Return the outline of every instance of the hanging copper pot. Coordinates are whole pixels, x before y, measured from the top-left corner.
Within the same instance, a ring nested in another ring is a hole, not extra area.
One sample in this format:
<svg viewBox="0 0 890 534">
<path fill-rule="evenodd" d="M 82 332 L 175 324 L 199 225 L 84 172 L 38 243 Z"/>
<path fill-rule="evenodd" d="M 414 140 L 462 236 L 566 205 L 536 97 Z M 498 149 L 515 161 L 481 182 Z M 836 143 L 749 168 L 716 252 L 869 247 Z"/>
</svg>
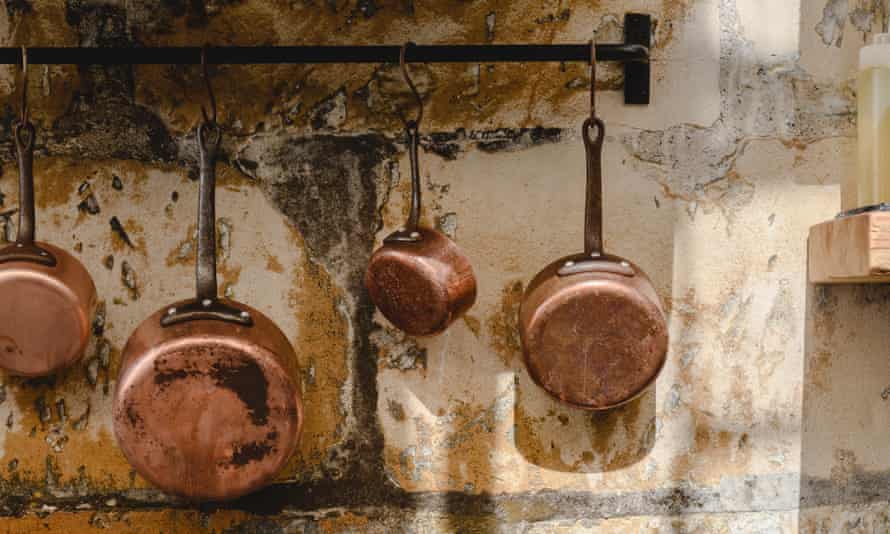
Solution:
<svg viewBox="0 0 890 534">
<path fill-rule="evenodd" d="M 419 164 L 419 125 L 423 115 L 422 99 L 407 71 L 405 57 L 408 44 L 401 51 L 400 64 L 404 78 L 417 101 L 419 108 L 418 119 L 406 121 L 406 130 L 411 168 L 412 192 L 409 216 L 404 227 L 386 237 L 383 246 L 374 252 L 369 262 L 365 277 L 365 285 L 373 302 L 385 317 L 400 330 L 415 336 L 429 336 L 443 332 L 475 303 L 477 290 L 476 279 L 468 259 L 451 239 L 436 229 L 420 227 L 421 192 Z"/>
<path fill-rule="evenodd" d="M 602 246 L 602 148 L 605 131 L 604 123 L 595 115 L 595 68 L 592 67 L 591 116 L 584 123 L 582 129 L 587 158 L 587 184 L 584 252 L 564 257 L 550 264 L 533 279 L 524 294 L 520 309 L 520 332 L 526 366 L 533 380 L 557 399 L 574 406 L 591 410 L 606 410 L 628 402 L 643 393 L 655 380 L 665 363 L 668 346 L 668 330 L 661 302 L 650 280 L 639 267 L 621 257 L 605 253 Z M 595 67 L 595 52 L 592 48 L 591 55 Z"/>
<path fill-rule="evenodd" d="M 244 495 L 272 482 L 297 447 L 303 420 L 303 411 L 296 354 L 281 330 L 268 317 L 246 305 L 218 297 L 216 271 L 215 200 L 215 163 L 221 135 L 214 109 L 211 120 L 206 118 L 197 131 L 200 160 L 198 235 L 196 270 L 197 297 L 165 307 L 148 318 L 134 331 L 123 351 L 120 375 L 114 392 L 113 415 L 115 434 L 126 457 L 139 474 L 165 492 L 196 501 L 228 500 Z"/>
<path fill-rule="evenodd" d="M 47 375 L 69 366 L 80 360 L 88 344 L 92 318 L 96 305 L 96 288 L 88 271 L 74 256 L 55 246 L 35 241 L 35 212 L 33 166 L 33 155 L 36 133 L 34 125 L 28 120 L 27 105 L 27 53 L 22 48 L 23 65 L 22 108 L 20 120 L 13 126 L 13 137 L 19 168 L 19 203 L 18 234 L 15 243 L 0 250 L 0 367 L 12 374 L 30 377 Z"/>
</svg>

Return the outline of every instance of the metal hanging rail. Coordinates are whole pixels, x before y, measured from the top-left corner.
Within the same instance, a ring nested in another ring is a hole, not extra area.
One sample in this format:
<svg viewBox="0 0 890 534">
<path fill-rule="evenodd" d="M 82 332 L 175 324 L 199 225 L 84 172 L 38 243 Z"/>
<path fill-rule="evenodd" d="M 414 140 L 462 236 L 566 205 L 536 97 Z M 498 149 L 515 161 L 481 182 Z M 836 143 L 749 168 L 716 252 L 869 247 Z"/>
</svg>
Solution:
<svg viewBox="0 0 890 534">
<path fill-rule="evenodd" d="M 212 64 L 301 64 L 324 63 L 398 63 L 401 46 L 298 46 L 218 47 L 208 46 L 206 50 L 206 62 Z M 408 48 L 406 61 L 416 63 L 558 62 L 590 61 L 590 44 L 566 44 L 562 45 L 415 45 Z M 140 47 L 118 48 L 76 47 L 28 47 L 28 60 L 30 64 L 90 64 L 101 65 L 124 64 L 200 64 L 202 47 Z M 596 61 L 614 61 L 623 63 L 625 70 L 625 102 L 629 104 L 649 104 L 649 49 L 651 38 L 651 20 L 649 15 L 627 14 L 625 18 L 625 42 L 617 44 L 596 44 Z M 20 64 L 22 60 L 20 47 L 0 47 L 0 64 Z"/>
</svg>

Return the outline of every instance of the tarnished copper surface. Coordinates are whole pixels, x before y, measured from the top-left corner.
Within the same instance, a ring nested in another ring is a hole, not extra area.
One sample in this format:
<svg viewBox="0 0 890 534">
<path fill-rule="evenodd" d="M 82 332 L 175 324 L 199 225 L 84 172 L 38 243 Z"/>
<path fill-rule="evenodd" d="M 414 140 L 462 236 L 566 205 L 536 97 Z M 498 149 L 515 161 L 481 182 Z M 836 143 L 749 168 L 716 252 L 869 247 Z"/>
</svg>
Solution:
<svg viewBox="0 0 890 534">
<path fill-rule="evenodd" d="M 263 314 L 242 304 L 223 300 L 226 304 L 249 312 L 255 325 L 247 327 L 216 320 L 196 320 L 163 327 L 159 321 L 168 308 L 159 311 L 142 323 L 132 335 L 123 352 L 121 373 L 114 393 L 113 416 L 115 433 L 124 454 L 137 472 L 165 492 L 198 501 L 229 500 L 253 491 L 273 481 L 298 444 L 303 419 L 303 411 L 296 356 L 284 334 Z"/>
<path fill-rule="evenodd" d="M 668 347 L 668 330 L 660 300 L 649 279 L 637 266 L 619 257 L 604 253 L 602 229 L 602 151 L 606 125 L 595 115 L 596 53 L 591 53 L 590 115 L 581 126 L 585 149 L 587 173 L 584 242 L 584 253 L 562 258 L 550 264 L 535 277 L 527 288 L 520 306 L 520 333 L 526 366 L 532 378 L 552 396 L 571 405 L 592 410 L 605 410 L 624 404 L 641 394 L 657 377 L 666 359 Z"/>
<path fill-rule="evenodd" d="M 92 316 L 96 305 L 96 288 L 87 270 L 77 259 L 61 249 L 45 243 L 37 244 L 53 255 L 57 263 L 53 267 L 29 261 L 11 261 L 0 263 L 0 366 L 12 374 L 31 377 L 49 374 L 71 365 L 81 358 L 89 340 Z M 0 252 L 15 250 L 15 245 L 11 245 Z"/>
<path fill-rule="evenodd" d="M 365 277 L 365 284 L 374 303 L 385 317 L 398 328 L 411 335 L 420 336 L 433 335 L 443 331 L 472 306 L 476 298 L 477 289 L 475 277 L 468 259 L 448 237 L 433 229 L 417 228 L 422 238 L 418 241 L 410 242 L 390 241 L 372 255 Z"/>
<path fill-rule="evenodd" d="M 660 302 L 649 280 L 635 265 L 628 263 L 634 274 L 630 277 L 607 270 L 560 276 L 556 272 L 569 261 L 580 262 L 586 257 L 582 254 L 563 258 L 549 265 L 532 281 L 525 294 L 520 309 L 520 330 L 526 364 L 532 378 L 549 393 L 560 400 L 579 407 L 596 410 L 608 409 L 630 401 L 644 391 L 657 377 L 666 359 L 668 340 L 667 326 Z M 602 259 L 621 265 L 622 258 L 603 255 Z"/>
</svg>

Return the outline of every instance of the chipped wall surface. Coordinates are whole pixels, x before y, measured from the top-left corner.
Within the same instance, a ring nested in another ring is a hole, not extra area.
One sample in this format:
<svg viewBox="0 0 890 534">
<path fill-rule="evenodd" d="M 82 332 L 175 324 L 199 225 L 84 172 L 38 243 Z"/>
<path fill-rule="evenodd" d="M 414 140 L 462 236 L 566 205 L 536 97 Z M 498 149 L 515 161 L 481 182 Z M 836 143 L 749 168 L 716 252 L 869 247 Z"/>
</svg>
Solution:
<svg viewBox="0 0 890 534">
<path fill-rule="evenodd" d="M 650 275 L 669 312 L 671 344 L 668 364 L 652 391 L 621 409 L 595 415 L 561 406 L 535 386 L 523 368 L 516 316 L 524 286 L 546 263 L 582 248 L 584 153 L 578 131 L 586 112 L 588 73 L 583 64 L 412 65 L 411 69 L 427 104 L 422 143 L 424 221 L 453 237 L 470 258 L 479 281 L 479 299 L 467 315 L 439 338 L 414 339 L 397 332 L 373 307 L 361 282 L 372 249 L 407 215 L 410 187 L 407 156 L 396 109 L 411 107 L 410 93 L 393 65 L 210 66 L 225 132 L 218 195 L 221 292 L 262 310 L 284 330 L 299 356 L 307 417 L 301 447 L 275 485 L 233 503 L 195 507 L 162 495 L 134 473 L 114 444 L 109 402 L 126 338 L 147 315 L 192 293 L 195 246 L 196 166 L 193 130 L 205 98 L 199 68 L 192 66 L 33 66 L 30 104 L 38 130 L 36 165 L 39 238 L 74 251 L 96 280 L 101 303 L 87 356 L 80 364 L 53 377 L 26 380 L 0 375 L 0 521 L 5 531 L 222 532 L 881 532 L 890 530 L 890 457 L 884 436 L 890 422 L 889 292 L 879 286 L 807 287 L 805 270 L 807 229 L 851 203 L 841 192 L 854 164 L 856 50 L 890 18 L 887 1 L 817 0 L 380 1 L 180 1 L 7 0 L 0 12 L 0 41 L 6 46 L 102 46 L 235 44 L 556 43 L 621 40 L 624 12 L 648 12 L 654 21 L 652 105 L 624 107 L 620 68 L 600 65 L 598 107 L 606 123 L 605 240 L 610 251 L 634 260 Z M 13 65 L 0 67 L 0 243 L 14 238 L 18 187 L 9 134 L 20 88 Z"/>
</svg>

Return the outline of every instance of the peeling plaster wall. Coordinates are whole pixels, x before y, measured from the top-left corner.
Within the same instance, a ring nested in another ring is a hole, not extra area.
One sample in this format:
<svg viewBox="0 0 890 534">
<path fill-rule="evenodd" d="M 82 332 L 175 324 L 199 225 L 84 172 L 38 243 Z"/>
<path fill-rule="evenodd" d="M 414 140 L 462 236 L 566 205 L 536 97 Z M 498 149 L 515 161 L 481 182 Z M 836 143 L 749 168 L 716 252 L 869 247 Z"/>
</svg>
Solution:
<svg viewBox="0 0 890 534">
<path fill-rule="evenodd" d="M 890 292 L 881 287 L 807 287 L 806 230 L 854 202 L 841 191 L 854 165 L 856 53 L 869 34 L 887 26 L 890 4 L 879 0 L 768 0 L 352 1 L 6 0 L 0 12 L 1 44 L 106 46 L 232 44 L 472 43 L 619 41 L 625 11 L 649 13 L 655 18 L 652 105 L 624 107 L 619 67 L 599 68 L 599 110 L 606 122 L 605 244 L 645 268 L 668 306 L 672 340 L 668 365 L 652 391 L 621 409 L 599 415 L 561 407 L 534 386 L 522 365 L 515 318 L 524 286 L 542 265 L 580 248 L 585 164 L 578 129 L 586 112 L 588 73 L 582 64 L 413 65 L 411 69 L 428 105 L 423 129 L 424 221 L 453 236 L 468 255 L 479 279 L 479 299 L 468 315 L 439 338 L 406 338 L 376 313 L 360 283 L 369 254 L 408 213 L 407 157 L 395 109 L 412 105 L 410 94 L 392 65 L 211 66 L 225 132 L 218 198 L 221 291 L 260 309 L 284 329 L 299 355 L 307 409 L 303 443 L 276 485 L 234 503 L 194 508 L 162 495 L 133 473 L 114 443 L 108 413 L 121 350 L 131 330 L 157 308 L 192 292 L 196 195 L 194 133 L 204 95 L 199 68 L 184 66 L 34 66 L 30 104 L 39 133 L 36 163 L 39 236 L 76 252 L 95 278 L 102 305 L 83 364 L 47 379 L 0 378 L 0 525 L 7 531 L 134 532 L 881 532 L 890 530 L 889 359 Z M 17 111 L 15 67 L 1 66 L 0 82 L 0 243 L 14 237 L 17 194 L 9 131 Z"/>
</svg>

